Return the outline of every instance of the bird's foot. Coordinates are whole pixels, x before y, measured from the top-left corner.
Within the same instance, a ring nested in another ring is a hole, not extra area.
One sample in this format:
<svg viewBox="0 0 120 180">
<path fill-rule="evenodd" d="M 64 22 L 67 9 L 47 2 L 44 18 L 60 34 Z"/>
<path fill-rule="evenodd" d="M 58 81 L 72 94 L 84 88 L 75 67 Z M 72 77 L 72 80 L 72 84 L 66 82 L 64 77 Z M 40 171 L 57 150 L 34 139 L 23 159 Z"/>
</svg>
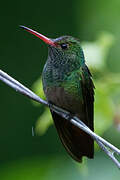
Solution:
<svg viewBox="0 0 120 180">
<path fill-rule="evenodd" d="M 52 109 L 54 104 L 53 104 L 50 102 L 48 102 L 48 107 L 49 107 L 52 112 L 53 110 Z"/>
<path fill-rule="evenodd" d="M 51 109 L 53 105 L 51 102 L 48 102 L 48 107 Z"/>
<path fill-rule="evenodd" d="M 74 115 L 70 113 L 68 113 L 65 117 L 69 122 L 73 117 Z"/>
</svg>

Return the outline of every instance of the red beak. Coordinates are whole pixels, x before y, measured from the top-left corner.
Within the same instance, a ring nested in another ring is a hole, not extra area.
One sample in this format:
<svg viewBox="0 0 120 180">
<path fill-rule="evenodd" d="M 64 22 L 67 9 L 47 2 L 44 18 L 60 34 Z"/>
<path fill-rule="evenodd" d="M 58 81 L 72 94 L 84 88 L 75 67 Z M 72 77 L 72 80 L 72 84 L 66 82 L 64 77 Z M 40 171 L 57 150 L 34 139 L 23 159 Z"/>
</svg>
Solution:
<svg viewBox="0 0 120 180">
<path fill-rule="evenodd" d="M 52 40 L 37 32 L 27 27 L 20 25 L 20 27 L 24 29 L 30 33 L 36 36 L 42 40 L 47 44 L 52 45 L 50 46 L 55 46 L 55 44 Z"/>
</svg>

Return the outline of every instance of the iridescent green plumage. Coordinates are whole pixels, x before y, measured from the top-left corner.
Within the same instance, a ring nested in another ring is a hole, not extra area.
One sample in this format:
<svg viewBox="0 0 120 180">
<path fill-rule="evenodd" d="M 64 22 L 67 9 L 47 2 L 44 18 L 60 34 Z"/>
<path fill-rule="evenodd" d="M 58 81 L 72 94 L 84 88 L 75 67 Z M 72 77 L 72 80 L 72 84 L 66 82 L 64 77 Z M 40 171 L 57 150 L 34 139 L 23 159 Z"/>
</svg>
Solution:
<svg viewBox="0 0 120 180">
<path fill-rule="evenodd" d="M 69 36 L 64 36 L 53 40 L 57 47 L 49 46 L 49 53 L 48 58 L 43 71 L 43 83 L 44 91 L 49 102 L 50 102 L 56 105 L 69 111 L 81 119 L 87 125 L 93 130 L 93 109 L 94 93 L 93 89 L 94 87 L 91 79 L 91 75 L 85 63 L 83 51 L 82 51 L 79 40 Z M 81 161 L 82 156 L 88 156 L 89 158 L 93 158 L 94 147 L 92 138 L 84 132 L 62 118 L 58 115 L 52 111 L 53 118 L 59 135 L 62 142 L 66 149 L 73 158 L 78 161 Z M 67 48 L 63 49 L 61 45 L 67 45 Z"/>
<path fill-rule="evenodd" d="M 94 87 L 91 79 L 91 75 L 85 63 L 84 56 L 79 40 L 70 36 L 65 36 L 55 39 L 50 39 L 39 33 L 31 29 L 24 26 L 20 27 L 41 39 L 47 44 L 49 45 L 48 50 L 49 48 L 48 58 L 46 63 L 42 74 L 43 84 L 45 94 L 48 101 L 68 111 L 72 114 L 76 116 L 86 124 L 90 129 L 94 131 L 93 119 Z M 92 138 L 87 134 L 71 123 L 71 122 L 64 119 L 60 116 L 51 110 L 52 116 L 57 130 L 60 138 L 64 146 L 68 152 L 76 161 L 81 162 L 83 156 L 86 156 L 93 159 L 94 151 L 94 142 Z"/>
</svg>

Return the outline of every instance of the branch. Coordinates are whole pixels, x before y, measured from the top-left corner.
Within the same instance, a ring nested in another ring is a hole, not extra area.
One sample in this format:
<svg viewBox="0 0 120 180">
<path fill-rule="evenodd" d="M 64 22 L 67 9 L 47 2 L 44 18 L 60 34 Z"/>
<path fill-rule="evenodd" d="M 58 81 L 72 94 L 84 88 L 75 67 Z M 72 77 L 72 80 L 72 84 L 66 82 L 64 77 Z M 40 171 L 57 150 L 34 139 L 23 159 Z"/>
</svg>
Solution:
<svg viewBox="0 0 120 180">
<path fill-rule="evenodd" d="M 87 133 L 94 139 L 99 146 L 112 160 L 117 166 L 120 170 L 120 162 L 115 158 L 114 154 L 120 155 L 120 150 L 101 137 L 96 134 L 92 131 L 79 119 L 75 116 L 74 115 L 71 119 L 70 117 L 70 113 L 69 112 L 54 105 L 50 104 L 42 99 L 34 93 L 29 89 L 27 88 L 19 82 L 18 81 L 14 79 L 6 73 L 1 70 L 0 71 L 0 80 L 2 81 L 9 86 L 13 88 L 13 89 L 26 96 L 33 100 L 34 100 L 48 107 L 49 107 L 55 112 L 67 120 L 68 120 L 73 124 Z"/>
</svg>

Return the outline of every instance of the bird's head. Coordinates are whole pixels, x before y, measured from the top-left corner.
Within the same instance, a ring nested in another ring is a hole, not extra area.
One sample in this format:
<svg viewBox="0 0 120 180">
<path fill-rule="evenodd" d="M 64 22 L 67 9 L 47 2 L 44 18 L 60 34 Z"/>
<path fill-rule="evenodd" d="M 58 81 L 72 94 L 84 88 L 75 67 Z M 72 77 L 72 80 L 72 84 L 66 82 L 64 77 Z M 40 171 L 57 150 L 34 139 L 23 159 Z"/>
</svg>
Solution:
<svg viewBox="0 0 120 180">
<path fill-rule="evenodd" d="M 78 39 L 71 36 L 62 36 L 58 38 L 54 39 L 48 38 L 45 36 L 29 28 L 24 26 L 19 26 L 24 29 L 30 33 L 36 36 L 42 40 L 48 45 L 49 51 L 49 55 L 52 62 L 56 62 L 54 63 L 57 64 L 59 63 L 61 65 L 67 64 L 69 63 L 73 65 L 81 66 L 82 63 L 84 63 L 84 55 L 82 49 L 80 45 L 80 41 Z"/>
</svg>

